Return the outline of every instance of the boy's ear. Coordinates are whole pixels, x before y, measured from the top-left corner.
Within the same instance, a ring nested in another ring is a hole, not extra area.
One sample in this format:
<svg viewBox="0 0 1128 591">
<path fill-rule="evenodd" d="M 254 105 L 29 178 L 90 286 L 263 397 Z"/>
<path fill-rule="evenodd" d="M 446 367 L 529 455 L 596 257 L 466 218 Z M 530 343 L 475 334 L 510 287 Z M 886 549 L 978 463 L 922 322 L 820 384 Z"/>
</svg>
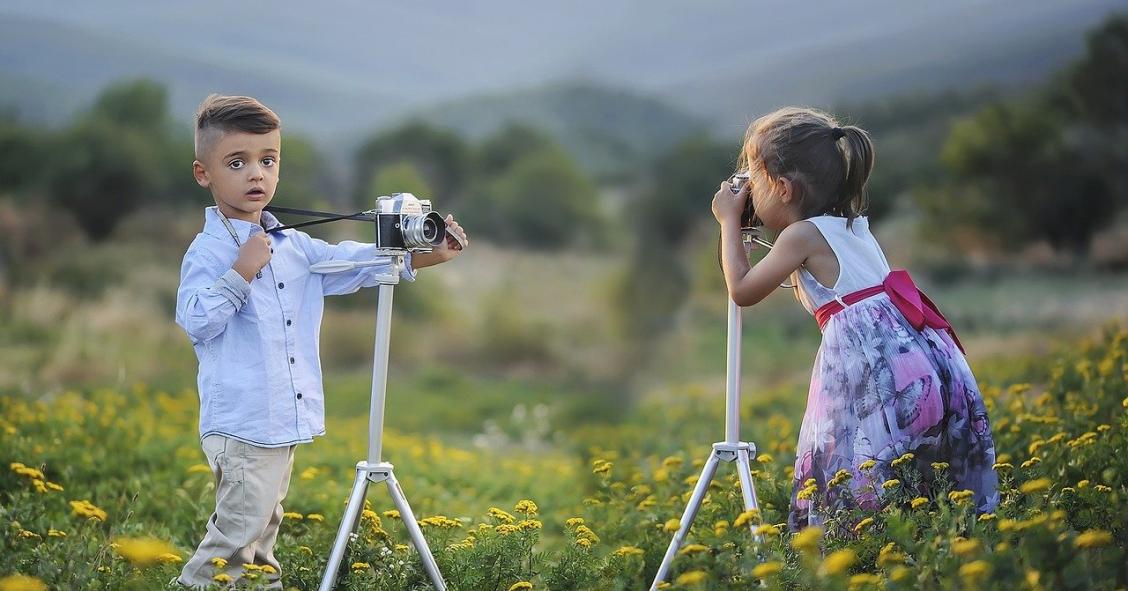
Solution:
<svg viewBox="0 0 1128 591">
<path fill-rule="evenodd" d="M 209 188 L 210 184 L 210 180 L 206 171 L 203 165 L 200 161 L 196 160 L 193 163 L 193 175 L 197 183 L 204 188 Z"/>
</svg>

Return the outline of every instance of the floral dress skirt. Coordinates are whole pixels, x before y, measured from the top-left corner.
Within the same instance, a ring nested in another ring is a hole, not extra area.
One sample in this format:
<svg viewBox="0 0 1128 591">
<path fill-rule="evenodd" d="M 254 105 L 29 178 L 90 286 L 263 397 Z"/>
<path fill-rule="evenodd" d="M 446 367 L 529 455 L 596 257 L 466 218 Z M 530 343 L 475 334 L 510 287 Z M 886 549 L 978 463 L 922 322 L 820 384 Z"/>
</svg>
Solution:
<svg viewBox="0 0 1128 591">
<path fill-rule="evenodd" d="M 859 302 L 838 312 L 826 323 L 814 366 L 807 405 L 799 436 L 788 525 L 792 531 L 819 524 L 836 511 L 856 507 L 879 509 L 886 493 L 880 484 L 893 477 L 892 461 L 911 451 L 912 465 L 923 477 L 919 494 L 927 497 L 936 484 L 932 462 L 945 462 L 952 490 L 971 490 L 978 512 L 992 512 L 998 501 L 994 443 L 984 402 L 964 355 L 946 332 L 927 327 L 918 332 L 906 319 L 884 293 Z M 852 478 L 835 480 L 835 485 L 827 487 L 841 469 L 847 471 Z M 871 459 L 876 466 L 863 471 L 858 466 Z M 799 494 L 804 489 L 817 491 L 812 495 Z M 814 479 L 815 489 L 808 489 L 809 479 Z"/>
</svg>

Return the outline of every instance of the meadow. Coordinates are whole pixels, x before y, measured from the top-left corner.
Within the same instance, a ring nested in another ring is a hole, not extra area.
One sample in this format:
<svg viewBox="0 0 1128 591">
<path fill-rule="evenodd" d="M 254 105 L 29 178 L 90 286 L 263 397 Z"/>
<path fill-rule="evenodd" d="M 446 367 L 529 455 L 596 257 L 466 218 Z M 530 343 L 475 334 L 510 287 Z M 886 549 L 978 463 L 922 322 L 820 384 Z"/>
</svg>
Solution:
<svg viewBox="0 0 1128 591">
<path fill-rule="evenodd" d="M 578 255 L 545 260 L 483 248 L 478 260 L 410 287 L 459 298 L 438 310 L 428 294 L 406 295 L 396 317 L 385 448 L 452 590 L 639 589 L 649 585 L 712 442 L 722 437 L 724 307 L 714 274 L 702 270 L 687 304 L 637 373 L 616 377 L 614 352 L 623 346 L 600 295 L 615 278 L 616 262 Z M 665 588 L 674 589 L 1017 589 L 1120 589 L 1128 585 L 1128 457 L 1128 326 L 1123 321 L 1128 278 L 1116 274 L 1012 275 L 935 285 L 934 296 L 960 329 L 993 419 L 1003 500 L 995 514 L 976 516 L 959 490 L 943 489 L 926 498 L 906 493 L 919 474 L 906 457 L 898 484 L 882 489 L 882 511 L 836 515 L 827 528 L 790 532 L 785 528 L 794 452 L 818 330 L 784 290 L 745 314 L 744 436 L 759 446 L 754 475 L 763 513 L 743 513 L 732 467 L 723 464 Z M 199 446 L 191 348 L 165 312 L 175 271 L 132 250 L 135 265 L 114 284 L 103 288 L 43 286 L 10 294 L 2 320 L 4 396 L 0 396 L 0 589 L 163 589 L 193 551 L 214 503 L 214 486 Z M 327 312 L 322 345 L 326 368 L 328 435 L 298 449 L 278 550 L 286 589 L 316 589 L 355 471 L 366 449 L 372 303 L 359 295 L 335 302 Z M 385 491 L 372 486 L 357 543 L 350 548 L 339 588 L 394 590 L 431 588 Z M 216 562 L 216 589 L 230 583 L 261 587 L 268 572 Z M 559 303 L 548 297 L 563 267 L 586 293 Z M 523 280 L 499 288 L 474 279 L 499 268 L 518 269 Z M 118 258 L 128 243 L 91 248 L 68 263 Z M 511 313 L 490 316 L 491 306 Z"/>
</svg>

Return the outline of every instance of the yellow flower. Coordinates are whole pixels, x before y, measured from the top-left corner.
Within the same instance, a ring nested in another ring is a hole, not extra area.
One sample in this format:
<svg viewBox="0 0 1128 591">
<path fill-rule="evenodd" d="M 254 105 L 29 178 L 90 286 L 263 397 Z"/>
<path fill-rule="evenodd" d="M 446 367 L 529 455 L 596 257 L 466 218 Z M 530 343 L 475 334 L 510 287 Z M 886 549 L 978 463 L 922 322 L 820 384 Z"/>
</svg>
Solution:
<svg viewBox="0 0 1128 591">
<path fill-rule="evenodd" d="M 306 515 L 306 519 L 311 521 L 320 522 L 324 522 L 324 516 L 320 514 L 314 513 Z"/>
<path fill-rule="evenodd" d="M 107 517 L 107 513 L 94 505 L 88 500 L 69 501 L 69 503 L 72 508 L 73 514 L 80 517 L 91 518 L 101 521 L 105 521 Z"/>
<path fill-rule="evenodd" d="M 878 567 L 884 567 L 893 564 L 900 564 L 904 562 L 905 558 L 904 554 L 896 551 L 894 542 L 890 542 L 884 546 L 879 552 L 877 563 Z"/>
<path fill-rule="evenodd" d="M 853 590 L 862 588 L 871 585 L 880 585 L 882 579 L 877 575 L 869 573 L 861 573 L 852 576 L 849 581 L 849 589 Z"/>
<path fill-rule="evenodd" d="M 667 533 L 673 533 L 679 530 L 680 525 L 680 521 L 677 519 L 668 519 L 662 527 L 663 531 Z"/>
<path fill-rule="evenodd" d="M 195 464 L 187 468 L 187 472 L 190 474 L 197 473 L 211 473 L 211 468 L 206 464 Z"/>
<path fill-rule="evenodd" d="M 114 551 L 133 564 L 139 566 L 147 566 L 166 559 L 165 555 L 176 555 L 176 550 L 168 542 L 153 538 L 118 538 L 115 543 Z"/>
<path fill-rule="evenodd" d="M 220 557 L 212 557 L 209 562 L 218 568 L 222 569 L 228 564 L 227 560 Z"/>
<path fill-rule="evenodd" d="M 68 535 L 64 532 L 59 530 L 52 529 L 48 529 L 48 537 L 65 537 Z"/>
<path fill-rule="evenodd" d="M 351 565 L 351 569 L 356 571 L 370 569 L 370 564 L 366 562 L 356 562 Z"/>
<path fill-rule="evenodd" d="M 400 512 L 397 510 L 389 510 L 383 512 L 383 516 L 390 519 L 400 519 Z"/>
<path fill-rule="evenodd" d="M 863 531 L 874 523 L 874 519 L 870 517 L 866 517 L 859 522 L 853 529 L 855 533 L 859 533 Z"/>
<path fill-rule="evenodd" d="M 777 536 L 780 534 L 780 530 L 776 526 L 769 524 L 763 524 L 755 529 L 754 533 L 757 535 L 773 536 Z"/>
<path fill-rule="evenodd" d="M 17 574 L 0 578 L 0 591 L 47 591 L 48 587 L 39 579 L 34 577 Z"/>
<path fill-rule="evenodd" d="M 155 557 L 157 562 L 166 563 L 178 563 L 183 562 L 183 558 L 176 554 L 170 553 L 163 553 Z"/>
<path fill-rule="evenodd" d="M 609 474 L 614 464 L 605 460 L 598 459 L 593 461 L 593 468 L 592 470 L 594 474 Z"/>
<path fill-rule="evenodd" d="M 576 541 L 577 546 L 585 548 L 589 548 L 594 544 L 591 540 L 587 538 L 578 538 Z"/>
<path fill-rule="evenodd" d="M 525 591 L 533 589 L 533 584 L 529 582 L 525 581 L 520 581 L 516 583 L 509 587 L 508 591 Z"/>
<path fill-rule="evenodd" d="M 515 517 L 507 512 L 496 507 L 491 507 L 488 511 L 488 515 L 506 524 L 514 523 Z"/>
<path fill-rule="evenodd" d="M 536 515 L 538 511 L 538 506 L 533 501 L 525 499 L 518 502 L 515 506 L 514 511 L 519 513 L 523 513 L 527 515 Z"/>
<path fill-rule="evenodd" d="M 1101 547 L 1110 544 L 1113 540 L 1110 532 L 1102 530 L 1094 530 L 1090 529 L 1078 535 L 1074 542 L 1076 547 L 1081 548 L 1092 548 Z"/>
<path fill-rule="evenodd" d="M 959 572 L 960 576 L 966 579 L 975 580 L 983 578 L 990 573 L 991 568 L 989 563 L 983 560 L 976 560 L 960 567 Z"/>
<path fill-rule="evenodd" d="M 294 512 L 285 512 L 283 515 L 284 519 L 300 520 L 304 519 L 304 515 L 300 513 Z"/>
<path fill-rule="evenodd" d="M 763 464 L 772 463 L 775 459 L 769 454 L 764 453 L 756 457 L 756 462 Z"/>
<path fill-rule="evenodd" d="M 644 554 L 644 552 L 642 549 L 635 546 L 623 546 L 613 552 L 616 556 L 640 556 Z"/>
<path fill-rule="evenodd" d="M 917 497 L 911 500 L 911 509 L 917 509 L 929 502 L 927 498 L 923 497 Z"/>
<path fill-rule="evenodd" d="M 890 571 L 889 578 L 892 582 L 903 582 L 909 579 L 912 571 L 907 567 L 903 566 L 899 566 Z"/>
<path fill-rule="evenodd" d="M 804 529 L 792 537 L 791 544 L 794 549 L 808 553 L 813 553 L 817 551 L 823 534 L 823 529 L 818 526 L 812 526 Z"/>
<path fill-rule="evenodd" d="M 909 462 L 915 458 L 914 454 L 910 453 L 906 453 L 901 456 L 895 459 L 891 463 L 891 467 L 897 467 L 901 465 Z"/>
<path fill-rule="evenodd" d="M 1013 464 L 1009 463 L 1002 462 L 1000 463 L 996 463 L 993 465 L 993 469 L 1000 472 L 1013 470 Z"/>
<path fill-rule="evenodd" d="M 820 567 L 819 572 L 825 576 L 831 576 L 843 574 L 857 561 L 857 555 L 852 549 L 843 549 L 832 553 L 825 558 Z"/>
<path fill-rule="evenodd" d="M 968 540 L 958 540 L 952 543 L 952 552 L 963 557 L 978 551 L 980 549 L 981 545 L 979 541 L 974 539 Z"/>
<path fill-rule="evenodd" d="M 932 469 L 936 471 L 946 470 L 950 467 L 949 463 L 945 462 L 932 462 L 931 465 Z"/>
<path fill-rule="evenodd" d="M 890 479 L 881 484 L 884 490 L 890 490 L 897 487 L 901 484 L 900 480 L 896 479 Z"/>
<path fill-rule="evenodd" d="M 948 497 L 950 501 L 956 504 L 961 504 L 970 500 L 974 496 L 974 492 L 970 490 L 961 490 L 959 491 L 953 491 L 949 492 Z"/>
<path fill-rule="evenodd" d="M 213 581 L 220 583 L 230 583 L 234 581 L 234 580 L 229 574 L 221 573 L 213 576 Z"/>
<path fill-rule="evenodd" d="M 733 526 L 737 528 L 743 527 L 749 523 L 753 518 L 758 518 L 760 514 L 756 508 L 742 512 L 735 520 Z"/>
<path fill-rule="evenodd" d="M 1090 480 L 1086 479 L 1085 479 L 1078 481 L 1077 485 L 1076 485 L 1078 489 L 1082 489 L 1087 488 L 1090 484 Z"/>
<path fill-rule="evenodd" d="M 704 552 L 708 551 L 710 549 L 706 546 L 701 544 L 689 544 L 684 547 L 680 550 L 679 554 L 683 555 L 687 555 Z"/>
<path fill-rule="evenodd" d="M 580 517 L 574 517 L 566 520 L 565 525 L 570 528 L 574 528 L 585 524 L 585 520 Z"/>
<path fill-rule="evenodd" d="M 272 566 L 268 565 L 262 565 L 260 569 L 262 573 L 263 572 L 269 574 L 276 574 L 277 571 Z"/>
<path fill-rule="evenodd" d="M 877 464 L 876 460 L 871 459 L 865 461 L 858 466 L 859 470 L 865 471 L 872 470 Z"/>
<path fill-rule="evenodd" d="M 753 568 L 752 573 L 753 577 L 761 579 L 776 575 L 782 570 L 783 566 L 781 562 L 777 561 L 768 561 L 760 564 Z"/>
<path fill-rule="evenodd" d="M 983 522 L 994 520 L 996 519 L 996 513 L 985 513 L 978 516 L 978 521 Z"/>
<path fill-rule="evenodd" d="M 670 468 L 675 468 L 683 464 L 683 460 L 681 457 L 675 456 L 669 456 L 663 460 L 663 466 Z"/>
<path fill-rule="evenodd" d="M 1052 483 L 1048 478 L 1040 478 L 1023 483 L 1020 487 L 1020 491 L 1025 494 L 1031 494 L 1041 492 L 1048 490 Z"/>
<path fill-rule="evenodd" d="M 699 570 L 685 572 L 675 580 L 675 585 L 680 586 L 687 586 L 700 584 L 706 581 L 708 577 L 706 573 Z"/>
</svg>

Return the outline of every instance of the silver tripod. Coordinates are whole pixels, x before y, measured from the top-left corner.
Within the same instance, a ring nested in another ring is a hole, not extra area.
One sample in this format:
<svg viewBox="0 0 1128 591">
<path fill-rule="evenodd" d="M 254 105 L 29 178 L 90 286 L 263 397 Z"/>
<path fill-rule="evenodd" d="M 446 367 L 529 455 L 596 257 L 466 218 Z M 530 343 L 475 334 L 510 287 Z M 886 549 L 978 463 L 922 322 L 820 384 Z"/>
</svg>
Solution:
<svg viewBox="0 0 1128 591">
<path fill-rule="evenodd" d="M 319 591 L 330 591 L 335 586 L 338 570 L 349 542 L 356 539 L 356 532 L 369 483 L 386 482 L 389 492 L 428 575 L 437 591 L 446 591 L 446 586 L 433 556 L 400 486 L 394 475 L 392 463 L 381 461 L 383 425 L 394 286 L 399 283 L 399 273 L 404 264 L 404 250 L 391 250 L 378 253 L 392 258 L 390 274 L 376 276 L 379 281 L 372 387 L 369 423 L 369 442 L 367 459 L 356 464 L 356 477 L 341 524 L 333 545 Z M 354 262 L 350 261 L 332 261 L 313 265 L 310 270 L 315 273 L 333 273 L 347 271 L 363 266 L 384 265 L 385 261 Z"/>
<path fill-rule="evenodd" d="M 664 556 L 650 589 L 656 591 L 659 584 L 666 579 L 673 560 L 686 538 L 720 462 L 735 462 L 744 503 L 745 510 L 758 510 L 759 506 L 750 470 L 750 457 L 756 456 L 756 446 L 752 443 L 740 441 L 740 409 L 741 341 L 742 333 L 741 310 L 733 300 L 728 298 L 727 367 L 725 440 L 713 444 L 711 453 L 705 464 L 680 521 L 679 527 Z M 770 248 L 771 244 L 755 235 L 746 232 L 743 237 L 746 242 L 753 242 Z M 751 522 L 749 526 L 754 542 L 759 543 L 762 539 L 754 530 L 757 524 Z"/>
</svg>

